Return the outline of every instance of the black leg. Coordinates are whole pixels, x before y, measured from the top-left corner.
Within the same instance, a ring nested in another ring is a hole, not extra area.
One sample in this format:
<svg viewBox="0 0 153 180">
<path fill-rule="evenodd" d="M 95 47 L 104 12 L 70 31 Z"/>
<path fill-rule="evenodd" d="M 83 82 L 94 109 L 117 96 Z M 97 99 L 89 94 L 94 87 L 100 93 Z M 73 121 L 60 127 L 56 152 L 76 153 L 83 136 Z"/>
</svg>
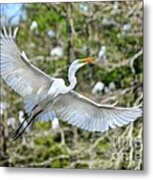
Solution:
<svg viewBox="0 0 153 180">
<path fill-rule="evenodd" d="M 13 137 L 13 140 L 15 140 L 19 138 L 20 136 L 21 138 L 21 136 L 25 131 L 27 128 L 35 119 L 43 110 L 39 110 L 34 116 L 34 112 L 32 112 L 32 114 L 27 117 L 21 124 L 17 130 L 16 129 L 15 133 Z M 25 127 L 23 129 L 23 125 L 27 120 L 27 123 Z"/>
</svg>

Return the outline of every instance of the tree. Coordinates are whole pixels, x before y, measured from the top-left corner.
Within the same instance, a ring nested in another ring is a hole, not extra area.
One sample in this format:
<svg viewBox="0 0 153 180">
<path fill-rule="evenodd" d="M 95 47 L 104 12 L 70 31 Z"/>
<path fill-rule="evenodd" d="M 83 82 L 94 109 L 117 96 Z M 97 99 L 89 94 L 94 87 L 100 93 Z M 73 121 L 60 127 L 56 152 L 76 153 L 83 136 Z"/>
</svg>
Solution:
<svg viewBox="0 0 153 180">
<path fill-rule="evenodd" d="M 101 103 L 108 104 L 117 104 L 123 106 L 141 105 L 143 101 L 143 46 L 142 23 L 142 13 L 143 9 L 141 1 L 124 1 L 119 2 L 90 2 L 68 3 L 41 3 L 27 4 L 23 7 L 26 11 L 27 17 L 19 23 L 20 28 L 17 40 L 19 47 L 25 51 L 33 63 L 48 74 L 63 77 L 67 82 L 67 69 L 72 60 L 76 58 L 90 56 L 97 56 L 102 45 L 106 51 L 105 62 L 101 62 L 93 67 L 87 66 L 78 73 L 79 82 L 76 90 L 81 92 L 85 95 Z M 16 142 L 12 142 L 10 137 L 13 130 L 12 126 L 7 124 L 10 117 L 18 119 L 18 112 L 23 109 L 22 99 L 13 92 L 3 82 L 1 87 L 7 96 L 1 94 L 1 102 L 7 102 L 9 108 L 5 109 L 1 119 L 1 133 L 0 162 L 2 166 L 30 167 L 83 168 L 118 169 L 142 169 L 143 165 L 143 146 L 142 133 L 143 127 L 141 118 L 134 123 L 122 128 L 103 133 L 89 133 L 70 126 L 65 123 L 61 123 L 61 129 L 56 131 L 52 130 L 50 122 L 36 122 L 32 130 Z M 92 95 L 91 90 L 97 81 L 102 81 L 106 88 L 98 95 Z M 54 48 L 59 46 L 63 48 L 63 56 L 59 57 L 50 56 L 50 51 Z M 34 20 L 38 24 L 34 28 L 30 28 Z M 109 89 L 112 82 L 116 85 L 114 89 Z"/>
</svg>

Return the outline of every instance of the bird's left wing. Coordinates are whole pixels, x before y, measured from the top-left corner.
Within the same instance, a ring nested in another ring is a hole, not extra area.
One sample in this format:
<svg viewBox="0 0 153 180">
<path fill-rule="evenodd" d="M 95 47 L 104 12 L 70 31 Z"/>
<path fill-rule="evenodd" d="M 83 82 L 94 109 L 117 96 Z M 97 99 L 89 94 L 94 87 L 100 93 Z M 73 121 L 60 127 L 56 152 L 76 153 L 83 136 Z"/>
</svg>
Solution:
<svg viewBox="0 0 153 180">
<path fill-rule="evenodd" d="M 106 106 L 98 104 L 79 94 L 73 91 L 69 93 L 64 95 L 59 95 L 55 100 L 54 105 L 53 107 L 56 113 L 57 117 L 64 121 L 68 122 L 68 123 L 83 129 L 94 132 L 94 131 L 98 131 L 103 132 L 109 130 L 109 128 L 114 128 L 119 126 L 119 127 L 127 124 L 130 122 L 132 122 L 142 115 L 142 110 L 138 107 L 129 108 L 125 108 Z"/>
<path fill-rule="evenodd" d="M 3 31 L 0 36 L 0 73 L 4 81 L 10 86 L 18 93 L 25 98 L 25 97 L 29 96 L 32 98 L 37 96 L 38 95 L 43 96 L 48 90 L 52 83 L 54 79 L 46 74 L 36 67 L 30 63 L 24 52 L 21 53 L 15 42 L 15 39 L 17 30 L 16 28 L 13 35 L 10 29 L 10 31 L 8 34 L 6 30 L 4 27 Z"/>
</svg>

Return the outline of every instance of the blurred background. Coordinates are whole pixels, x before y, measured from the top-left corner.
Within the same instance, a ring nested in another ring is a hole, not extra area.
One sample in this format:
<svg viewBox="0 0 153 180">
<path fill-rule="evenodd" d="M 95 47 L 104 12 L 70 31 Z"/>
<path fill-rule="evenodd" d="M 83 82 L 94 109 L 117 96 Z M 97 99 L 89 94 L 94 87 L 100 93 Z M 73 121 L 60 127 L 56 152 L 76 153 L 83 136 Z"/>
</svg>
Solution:
<svg viewBox="0 0 153 180">
<path fill-rule="evenodd" d="M 118 106 L 128 107 L 140 105 L 143 105 L 143 34 L 142 30 L 143 22 L 143 3 L 140 1 L 113 1 L 107 2 L 101 2 L 55 3 L 12 4 L 1 4 L 1 10 L 0 19 L 2 25 L 15 27 L 19 25 L 19 31 L 17 35 L 17 43 L 20 49 L 25 51 L 31 62 L 45 72 L 52 76 L 64 78 L 67 84 L 67 71 L 70 64 L 74 59 L 92 56 L 96 56 L 97 64 L 84 67 L 77 73 L 78 83 L 76 91 L 99 103 L 106 104 L 114 104 Z M 11 137 L 14 131 L 23 120 L 23 99 L 10 88 L 1 80 L 0 113 L 1 117 L 0 126 L 0 166 L 19 167 L 35 167 L 58 168 L 78 168 L 101 169 L 120 169 L 139 170 L 143 169 L 143 119 L 141 118 L 125 127 L 114 129 L 104 133 L 92 133 L 85 131 L 79 129 L 61 121 L 36 122 L 32 128 L 28 130 L 19 140 L 13 141 Z"/>
</svg>

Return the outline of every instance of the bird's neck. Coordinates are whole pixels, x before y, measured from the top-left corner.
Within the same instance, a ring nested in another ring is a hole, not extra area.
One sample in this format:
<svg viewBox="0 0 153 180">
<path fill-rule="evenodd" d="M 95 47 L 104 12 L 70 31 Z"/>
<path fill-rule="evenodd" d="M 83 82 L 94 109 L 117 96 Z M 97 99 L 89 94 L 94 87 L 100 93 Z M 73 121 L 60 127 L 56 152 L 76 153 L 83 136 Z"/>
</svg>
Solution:
<svg viewBox="0 0 153 180">
<path fill-rule="evenodd" d="M 71 90 L 73 90 L 75 87 L 77 83 L 77 78 L 74 76 L 76 75 L 72 76 L 69 78 L 68 79 L 70 84 L 69 84 L 68 88 Z"/>
<path fill-rule="evenodd" d="M 65 93 L 69 92 L 74 89 L 77 83 L 77 79 L 75 75 L 77 70 L 78 69 L 74 69 L 74 68 L 70 66 L 69 70 L 68 71 L 68 77 L 69 85 L 67 86 L 66 87 L 65 91 L 67 92 Z"/>
</svg>

